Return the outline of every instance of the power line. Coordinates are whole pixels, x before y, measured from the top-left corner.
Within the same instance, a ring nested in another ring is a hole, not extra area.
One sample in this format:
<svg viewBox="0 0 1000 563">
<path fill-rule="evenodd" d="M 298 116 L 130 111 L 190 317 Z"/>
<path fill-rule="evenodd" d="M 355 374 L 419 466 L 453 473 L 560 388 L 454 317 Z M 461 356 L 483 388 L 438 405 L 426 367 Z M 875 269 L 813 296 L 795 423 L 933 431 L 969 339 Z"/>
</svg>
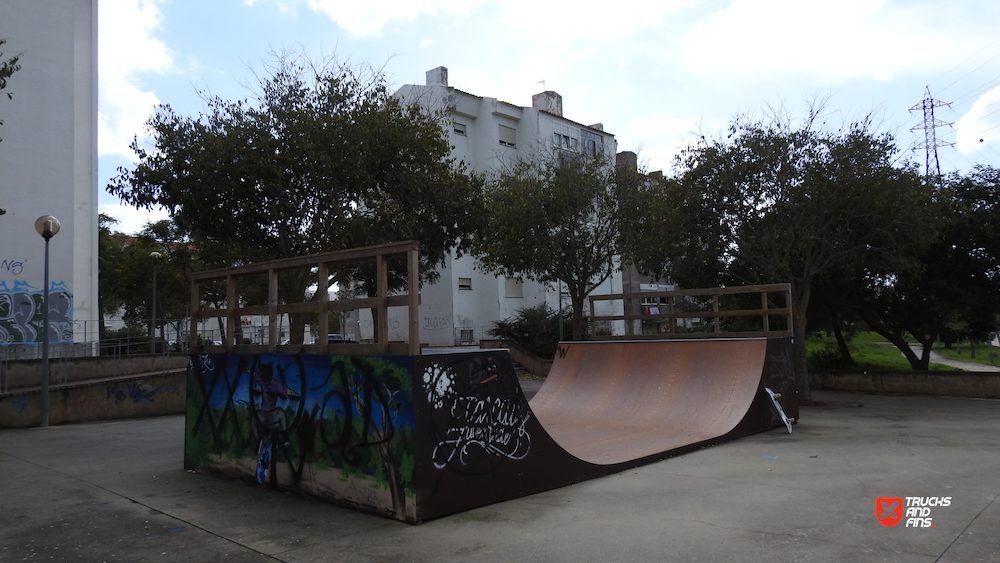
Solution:
<svg viewBox="0 0 1000 563">
<path fill-rule="evenodd" d="M 950 69 L 928 84 L 932 84 L 940 80 L 972 59 L 987 49 L 1000 41 L 1000 38 L 990 43 L 957 65 Z M 956 81 L 941 89 L 941 91 L 955 84 Z M 965 78 L 968 74 L 962 77 Z"/>
<path fill-rule="evenodd" d="M 976 88 L 954 100 L 953 103 L 960 104 L 975 97 L 980 95 L 984 92 L 989 90 L 1000 84 L 1000 76 Z"/>
<path fill-rule="evenodd" d="M 973 120 L 966 122 L 961 123 L 959 126 L 955 127 L 956 130 L 964 128 L 972 124 L 982 120 L 995 114 L 1000 112 L 1000 108 L 994 111 L 987 114 L 982 115 Z"/>
<path fill-rule="evenodd" d="M 940 91 L 943 91 L 980 69 L 999 57 L 1000 59 L 1000 52 L 997 55 L 986 61 L 982 64 L 961 77 L 947 86 L 941 89 Z"/>
</svg>

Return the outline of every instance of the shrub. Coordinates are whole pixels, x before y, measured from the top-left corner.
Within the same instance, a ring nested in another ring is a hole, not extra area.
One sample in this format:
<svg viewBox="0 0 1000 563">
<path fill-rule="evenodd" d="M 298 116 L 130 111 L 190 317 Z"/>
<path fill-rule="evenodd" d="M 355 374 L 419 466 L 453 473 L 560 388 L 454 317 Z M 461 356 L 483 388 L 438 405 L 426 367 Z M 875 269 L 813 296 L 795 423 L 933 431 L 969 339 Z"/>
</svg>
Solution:
<svg viewBox="0 0 1000 563">
<path fill-rule="evenodd" d="M 544 303 L 538 306 L 518 309 L 512 317 L 497 321 L 494 327 L 488 331 L 491 336 L 516 343 L 540 358 L 547 359 L 554 358 L 557 345 L 560 340 L 558 327 L 559 321 L 559 314 L 553 309 Z M 571 317 L 564 312 L 563 319 L 563 340 L 571 331 Z"/>
</svg>

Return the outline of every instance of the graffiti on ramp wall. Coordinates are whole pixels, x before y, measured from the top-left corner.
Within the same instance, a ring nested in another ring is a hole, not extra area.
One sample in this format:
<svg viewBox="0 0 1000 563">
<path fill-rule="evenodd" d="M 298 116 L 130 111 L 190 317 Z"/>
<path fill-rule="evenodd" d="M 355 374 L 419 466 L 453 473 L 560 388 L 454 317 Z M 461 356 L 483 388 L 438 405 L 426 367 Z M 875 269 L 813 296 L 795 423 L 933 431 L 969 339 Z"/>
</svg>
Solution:
<svg viewBox="0 0 1000 563">
<path fill-rule="evenodd" d="M 243 478 L 265 486 L 288 488 L 324 498 L 328 498 L 401 519 L 415 515 L 413 475 L 414 469 L 414 419 L 411 357 L 378 356 L 296 355 L 195 355 L 189 359 L 187 421 L 184 466 Z"/>
</svg>

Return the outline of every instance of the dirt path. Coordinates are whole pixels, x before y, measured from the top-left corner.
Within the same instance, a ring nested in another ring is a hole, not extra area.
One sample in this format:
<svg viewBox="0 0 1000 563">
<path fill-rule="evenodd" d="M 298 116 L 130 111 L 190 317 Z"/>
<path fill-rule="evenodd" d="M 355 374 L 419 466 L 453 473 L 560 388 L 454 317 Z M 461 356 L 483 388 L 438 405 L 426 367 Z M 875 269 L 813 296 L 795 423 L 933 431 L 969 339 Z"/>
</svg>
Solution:
<svg viewBox="0 0 1000 563">
<path fill-rule="evenodd" d="M 931 363 L 936 363 L 945 365 L 972 372 L 1000 372 L 1000 366 L 991 365 L 950 359 L 945 357 L 934 351 L 931 351 L 929 359 Z M 922 353 L 922 348 L 913 346 L 912 349 L 918 356 Z M 985 350 L 983 353 L 988 354 Z"/>
</svg>

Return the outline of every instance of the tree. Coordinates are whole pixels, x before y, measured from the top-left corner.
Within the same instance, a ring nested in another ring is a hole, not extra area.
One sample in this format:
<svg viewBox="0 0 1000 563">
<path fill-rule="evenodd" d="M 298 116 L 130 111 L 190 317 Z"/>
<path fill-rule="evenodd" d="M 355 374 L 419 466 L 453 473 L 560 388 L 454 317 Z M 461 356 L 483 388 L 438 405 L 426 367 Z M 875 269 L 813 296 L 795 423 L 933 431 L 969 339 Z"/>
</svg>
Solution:
<svg viewBox="0 0 1000 563">
<path fill-rule="evenodd" d="M 611 165 L 603 155 L 570 157 L 555 153 L 549 158 L 516 163 L 511 170 L 498 174 L 488 184 L 485 195 L 486 207 L 489 211 L 476 243 L 475 251 L 484 270 L 512 277 L 521 275 L 542 283 L 563 282 L 572 304 L 572 331 L 574 339 L 581 339 L 583 332 L 583 308 L 585 297 L 620 267 L 618 195 L 619 190 L 635 189 L 639 174 Z"/>
<path fill-rule="evenodd" d="M 7 85 L 7 79 L 11 77 L 14 73 L 22 68 L 18 63 L 20 55 L 14 56 L 6 60 L 2 59 L 4 53 L 0 52 L 0 90 L 4 90 Z M 11 92 L 6 92 L 7 99 L 12 99 L 13 96 Z M 5 209 L 0 208 L 0 215 L 7 214 Z M 0 46 L 5 44 L 6 40 L 0 38 Z M 0 118 L 0 126 L 4 123 Z"/>
<path fill-rule="evenodd" d="M 6 60 L 2 59 L 4 53 L 0 52 L 0 90 L 4 90 L 7 86 L 7 81 L 13 74 L 15 72 L 21 69 L 21 67 L 18 63 L 21 55 L 14 56 Z M 5 92 L 9 100 L 13 98 L 12 92 Z M 0 46 L 4 45 L 7 41 L 3 39 L 0 39 Z M 0 126 L 4 121 L 0 118 Z"/>
<path fill-rule="evenodd" d="M 102 213 L 99 218 L 99 306 L 102 313 L 101 332 L 103 339 L 105 332 L 103 317 L 120 315 L 128 326 L 147 326 L 152 319 L 153 282 L 154 268 L 156 275 L 156 326 L 151 329 L 159 329 L 169 322 L 177 323 L 187 316 L 190 303 L 190 272 L 194 264 L 194 254 L 177 229 L 167 220 L 150 223 L 135 237 L 111 230 L 117 220 Z M 174 325 L 179 332 L 180 326 Z"/>
<path fill-rule="evenodd" d="M 934 341 L 951 333 L 955 336 L 981 340 L 997 329 L 1000 310 L 1000 172 L 996 168 L 977 166 L 969 175 L 951 174 L 945 183 L 934 191 L 935 222 L 927 228 L 937 236 L 926 244 L 912 249 L 913 261 L 918 266 L 887 271 L 869 263 L 854 298 L 854 306 L 870 327 L 898 347 L 915 370 L 927 370 Z M 919 356 L 911 349 L 908 336 L 916 340 L 922 349 Z"/>
<path fill-rule="evenodd" d="M 463 165 L 448 158 L 450 148 L 437 117 L 414 107 L 405 107 L 388 93 L 383 75 L 335 64 L 319 68 L 280 55 L 267 76 L 260 77 L 251 101 L 206 97 L 207 111 L 195 117 L 178 116 L 168 105 L 160 105 L 148 123 L 155 145 L 148 151 L 136 141 L 131 145 L 139 160 L 132 170 L 122 169 L 108 189 L 139 208 L 161 205 L 202 250 L 228 265 L 233 265 L 413 239 L 421 242 L 421 280 L 434 280 L 437 267 L 451 250 L 465 251 L 479 212 L 478 183 L 463 172 Z M 283 275 L 278 284 L 279 298 L 287 303 L 303 302 L 314 277 L 308 271 Z M 305 316 L 292 314 L 292 342 L 302 342 Z M 340 279 L 330 278 L 329 283 L 348 281 L 340 271 Z"/>
<path fill-rule="evenodd" d="M 927 192 L 913 169 L 894 166 L 896 150 L 892 135 L 876 133 L 870 116 L 836 130 L 827 130 L 820 121 L 822 106 L 816 106 L 802 124 L 794 128 L 787 117 L 774 113 L 768 122 L 739 118 L 730 125 L 727 136 L 690 145 L 678 159 L 679 181 L 665 187 L 676 217 L 687 217 L 674 223 L 660 221 L 661 231 L 648 233 L 651 239 L 674 241 L 687 253 L 676 258 L 655 250 L 646 259 L 647 268 L 656 264 L 684 286 L 714 276 L 722 283 L 792 283 L 793 329 L 798 355 L 798 386 L 804 401 L 810 401 L 804 345 L 811 292 L 817 277 L 862 259 L 890 262 L 902 259 L 900 250 L 925 238 Z"/>
</svg>

